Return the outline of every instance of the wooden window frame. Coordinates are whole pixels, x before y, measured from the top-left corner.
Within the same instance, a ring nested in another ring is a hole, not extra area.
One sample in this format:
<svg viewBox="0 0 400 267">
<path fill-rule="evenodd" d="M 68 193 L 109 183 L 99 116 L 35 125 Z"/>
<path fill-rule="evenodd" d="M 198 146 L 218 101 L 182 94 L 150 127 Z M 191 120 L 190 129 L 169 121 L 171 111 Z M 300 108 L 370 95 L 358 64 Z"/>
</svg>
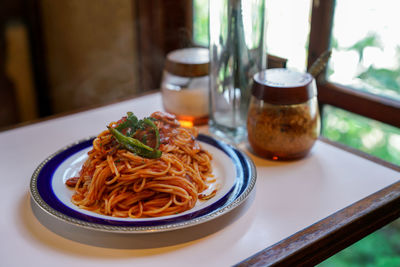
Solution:
<svg viewBox="0 0 400 267">
<path fill-rule="evenodd" d="M 371 118 L 396 127 L 400 127 L 400 103 L 394 100 L 370 94 L 360 91 L 352 89 L 348 87 L 327 81 L 325 71 L 317 77 L 318 93 L 319 102 L 321 107 L 326 104 L 332 105 L 363 116 Z M 318 57 L 321 53 L 330 49 L 331 31 L 333 23 L 335 0 L 326 0 L 322 1 L 314 0 L 312 8 L 311 26 L 309 43 L 308 66 L 310 66 Z"/>
</svg>

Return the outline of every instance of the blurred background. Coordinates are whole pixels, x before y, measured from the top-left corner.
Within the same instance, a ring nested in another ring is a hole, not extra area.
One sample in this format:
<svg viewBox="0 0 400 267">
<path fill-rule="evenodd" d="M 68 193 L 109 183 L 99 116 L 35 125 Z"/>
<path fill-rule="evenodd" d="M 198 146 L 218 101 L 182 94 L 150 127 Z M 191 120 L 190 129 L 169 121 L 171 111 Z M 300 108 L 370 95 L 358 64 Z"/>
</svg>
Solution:
<svg viewBox="0 0 400 267">
<path fill-rule="evenodd" d="M 92 1 L 71 0 L 67 1 L 36 0 L 2 0 L 0 4 L 0 67 L 1 103 L 0 126 L 6 125 L 101 104 L 109 103 L 141 92 L 158 88 L 165 55 L 169 51 L 187 45 L 191 38 L 192 10 L 190 1 L 181 0 L 171 1 L 138 1 L 126 0 L 114 1 L 110 0 Z"/>
<path fill-rule="evenodd" d="M 208 46 L 208 0 L 153 0 L 149 1 L 131 0 L 85 0 L 1 0 L 0 5 L 0 129 L 6 129 L 17 124 L 115 102 L 159 88 L 166 54 L 175 49 L 192 46 Z M 312 11 L 326 3 L 330 3 L 327 9 L 332 26 L 320 36 L 322 42 L 328 40 L 332 55 L 325 74 L 325 81 L 345 89 L 357 96 L 362 96 L 398 109 L 400 105 L 400 36 L 398 32 L 397 4 L 395 0 L 383 0 L 378 2 L 371 0 L 334 1 L 302 0 L 268 0 L 267 5 L 267 47 L 269 55 L 269 67 L 285 66 L 301 71 L 307 71 L 309 59 L 319 55 L 310 55 L 312 24 Z M 329 103 L 322 106 L 322 135 L 328 139 L 342 143 L 400 166 L 400 132 L 398 123 L 386 123 L 400 119 L 399 112 L 379 114 L 380 121 L 372 119 L 377 111 L 356 112 Z M 396 221 L 321 264 L 327 266 L 400 266 L 400 223 Z"/>
</svg>

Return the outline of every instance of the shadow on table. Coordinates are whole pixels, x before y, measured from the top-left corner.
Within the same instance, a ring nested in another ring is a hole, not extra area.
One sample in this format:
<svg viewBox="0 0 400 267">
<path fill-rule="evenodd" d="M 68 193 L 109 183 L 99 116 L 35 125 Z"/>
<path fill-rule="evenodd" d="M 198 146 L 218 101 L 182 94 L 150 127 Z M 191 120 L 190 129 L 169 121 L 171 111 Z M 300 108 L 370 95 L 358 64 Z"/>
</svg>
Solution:
<svg viewBox="0 0 400 267">
<path fill-rule="evenodd" d="M 176 230 L 158 233 L 146 233 L 142 234 L 128 233 L 113 233 L 91 230 L 79 227 L 63 221 L 49 214 L 43 210 L 30 198 L 30 205 L 33 213 L 37 220 L 45 227 L 54 233 L 67 239 L 88 245 L 106 248 L 125 249 L 142 249 L 157 248 L 175 245 L 192 241 L 202 238 L 217 232 L 226 227 L 245 214 L 246 211 L 254 200 L 255 194 L 254 190 L 249 196 L 247 200 L 235 209 L 223 215 L 212 220 L 198 225 Z M 31 228 L 29 220 L 25 220 L 25 212 L 21 214 L 28 230 Z"/>
</svg>

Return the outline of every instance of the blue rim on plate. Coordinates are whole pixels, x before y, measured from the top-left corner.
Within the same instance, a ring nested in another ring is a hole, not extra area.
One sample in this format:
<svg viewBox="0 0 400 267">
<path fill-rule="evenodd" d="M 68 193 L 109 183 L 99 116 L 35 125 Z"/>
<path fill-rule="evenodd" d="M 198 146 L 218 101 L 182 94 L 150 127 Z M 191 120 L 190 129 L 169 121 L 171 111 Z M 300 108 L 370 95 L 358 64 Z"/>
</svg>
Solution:
<svg viewBox="0 0 400 267">
<path fill-rule="evenodd" d="M 195 211 L 163 219 L 161 217 L 154 220 L 145 220 L 137 219 L 133 221 L 120 220 L 111 216 L 106 219 L 80 212 L 65 205 L 57 196 L 52 185 L 52 180 L 57 169 L 62 163 L 73 155 L 92 146 L 93 137 L 79 141 L 63 148 L 47 158 L 37 167 L 32 176 L 30 186 L 31 196 L 38 206 L 51 215 L 68 223 L 85 228 L 107 232 L 134 233 L 160 232 L 178 229 L 196 225 L 211 220 L 228 212 L 240 205 L 248 196 L 254 187 L 256 180 L 256 170 L 253 162 L 245 153 L 227 144 L 206 135 L 200 134 L 197 139 L 221 151 L 229 157 L 236 169 L 236 176 L 232 188 L 224 195 L 215 202 L 205 207 Z"/>
</svg>

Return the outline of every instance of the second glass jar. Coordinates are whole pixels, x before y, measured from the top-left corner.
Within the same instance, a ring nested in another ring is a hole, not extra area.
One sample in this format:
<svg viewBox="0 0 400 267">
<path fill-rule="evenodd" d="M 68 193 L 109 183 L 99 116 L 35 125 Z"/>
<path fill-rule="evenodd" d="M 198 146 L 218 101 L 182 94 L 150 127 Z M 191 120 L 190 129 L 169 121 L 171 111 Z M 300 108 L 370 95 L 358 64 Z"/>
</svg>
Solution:
<svg viewBox="0 0 400 267">
<path fill-rule="evenodd" d="M 307 73 L 301 73 L 285 69 L 271 69 L 255 74 L 247 122 L 248 140 L 253 150 L 257 155 L 275 160 L 289 160 L 301 158 L 307 155 L 311 149 L 319 135 L 320 129 L 320 118 L 317 97 L 317 89 L 313 77 Z"/>
</svg>

